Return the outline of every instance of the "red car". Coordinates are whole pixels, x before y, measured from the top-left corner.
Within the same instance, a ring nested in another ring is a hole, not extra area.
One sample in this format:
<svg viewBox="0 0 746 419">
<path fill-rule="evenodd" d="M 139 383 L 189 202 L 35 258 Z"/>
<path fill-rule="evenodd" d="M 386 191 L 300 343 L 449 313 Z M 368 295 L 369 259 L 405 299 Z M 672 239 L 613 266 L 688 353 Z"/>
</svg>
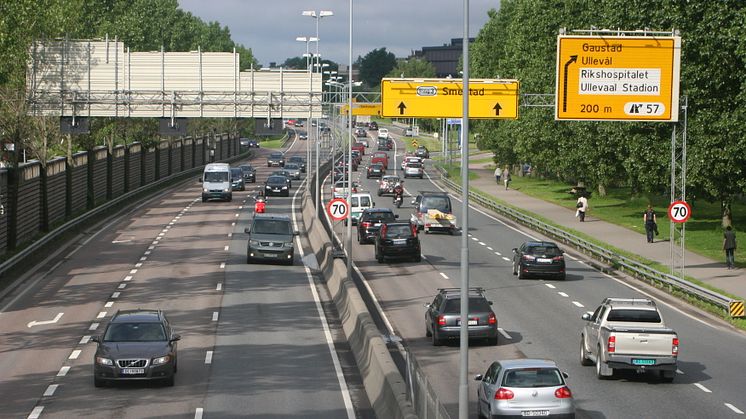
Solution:
<svg viewBox="0 0 746 419">
<path fill-rule="evenodd" d="M 361 155 L 364 155 L 365 153 L 365 145 L 362 143 L 357 142 L 352 145 L 352 150 L 355 151 L 355 150 L 359 151 Z"/>
<path fill-rule="evenodd" d="M 376 152 L 375 154 L 374 152 L 371 162 L 371 164 L 379 163 L 383 165 L 384 169 L 388 169 L 388 157 L 387 153 L 383 152 Z"/>
</svg>

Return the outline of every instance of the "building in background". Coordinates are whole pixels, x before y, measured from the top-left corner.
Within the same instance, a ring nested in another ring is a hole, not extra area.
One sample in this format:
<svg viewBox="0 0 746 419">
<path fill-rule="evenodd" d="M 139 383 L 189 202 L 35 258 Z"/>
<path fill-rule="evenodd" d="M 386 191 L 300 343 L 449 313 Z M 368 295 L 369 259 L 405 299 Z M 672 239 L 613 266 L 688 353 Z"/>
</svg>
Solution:
<svg viewBox="0 0 746 419">
<path fill-rule="evenodd" d="M 423 59 L 431 63 L 436 68 L 436 76 L 440 78 L 447 77 L 451 77 L 456 78 L 460 77 L 459 73 L 459 62 L 462 56 L 463 38 L 452 38 L 450 44 L 444 44 L 443 46 L 425 47 L 420 50 L 415 51 L 412 57 Z M 474 42 L 475 38 L 470 38 L 470 44 Z"/>
</svg>

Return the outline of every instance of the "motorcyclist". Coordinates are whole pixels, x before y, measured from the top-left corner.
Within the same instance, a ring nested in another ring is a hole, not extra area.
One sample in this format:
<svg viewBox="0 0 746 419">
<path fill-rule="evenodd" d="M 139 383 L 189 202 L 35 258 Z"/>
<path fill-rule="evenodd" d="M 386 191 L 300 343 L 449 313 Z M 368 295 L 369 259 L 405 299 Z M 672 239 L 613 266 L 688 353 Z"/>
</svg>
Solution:
<svg viewBox="0 0 746 419">
<path fill-rule="evenodd" d="M 395 202 L 399 199 L 403 198 L 404 189 L 402 183 L 404 182 L 397 182 L 393 189 L 394 195 L 394 202 Z"/>
<path fill-rule="evenodd" d="M 267 199 L 262 190 L 255 197 L 255 202 L 254 209 L 255 213 L 265 213 Z"/>
</svg>

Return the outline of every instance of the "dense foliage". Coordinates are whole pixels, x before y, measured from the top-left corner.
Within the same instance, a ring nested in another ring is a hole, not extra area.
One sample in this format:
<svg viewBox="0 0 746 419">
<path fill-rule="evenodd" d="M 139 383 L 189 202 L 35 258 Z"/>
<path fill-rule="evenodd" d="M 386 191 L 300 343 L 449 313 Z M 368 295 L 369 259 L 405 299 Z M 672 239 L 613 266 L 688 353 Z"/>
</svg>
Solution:
<svg viewBox="0 0 746 419">
<path fill-rule="evenodd" d="M 741 131 L 746 124 L 746 70 L 746 39 L 742 35 L 746 20 L 746 3 L 736 0 L 709 2 L 666 0 L 655 2 L 640 0 L 600 0 L 590 5 L 586 1 L 503 0 L 499 11 L 491 11 L 489 21 L 480 31 L 471 54 L 473 76 L 520 79 L 522 93 L 553 93 L 555 88 L 556 41 L 559 28 L 576 29 L 605 28 L 669 30 L 675 27 L 682 35 L 681 74 L 681 95 L 688 97 L 687 155 L 688 169 L 688 195 L 721 202 L 727 220 L 730 203 L 746 191 L 746 141 Z M 661 123 L 585 122 L 556 122 L 551 108 L 522 108 L 518 121 L 493 121 L 477 124 L 477 129 L 502 165 L 528 161 L 543 175 L 571 182 L 582 180 L 603 192 L 607 186 L 626 186 L 636 193 L 658 193 L 668 190 L 670 183 L 670 143 L 673 124 Z"/>
<path fill-rule="evenodd" d="M 360 80 L 369 88 L 377 88 L 380 84 L 381 79 L 393 69 L 397 63 L 394 53 L 389 52 L 383 47 L 371 51 L 363 57 L 358 59 Z"/>
</svg>

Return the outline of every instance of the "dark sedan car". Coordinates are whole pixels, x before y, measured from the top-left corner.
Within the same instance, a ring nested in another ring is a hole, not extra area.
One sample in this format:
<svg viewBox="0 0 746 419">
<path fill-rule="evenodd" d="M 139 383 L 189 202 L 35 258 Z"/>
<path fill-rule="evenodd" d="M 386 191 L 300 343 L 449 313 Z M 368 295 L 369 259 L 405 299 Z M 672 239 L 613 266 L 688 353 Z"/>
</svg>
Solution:
<svg viewBox="0 0 746 419">
<path fill-rule="evenodd" d="M 138 310 L 119 310 L 110 321 L 102 336 L 92 336 L 92 341 L 98 344 L 94 359 L 94 386 L 100 387 L 111 381 L 140 380 L 163 380 L 166 385 L 170 386 L 174 385 L 174 375 L 177 370 L 177 343 L 180 339 L 179 335 L 174 333 L 168 320 L 162 311 L 156 310 L 136 309 Z"/>
<path fill-rule="evenodd" d="M 289 188 L 288 184 L 289 178 L 288 180 L 285 176 L 273 175 L 267 178 L 265 185 L 264 192 L 265 196 L 275 195 L 284 196 L 289 196 Z"/>
<path fill-rule="evenodd" d="M 258 140 L 254 139 L 250 139 L 248 143 L 248 147 L 251 148 L 260 148 Z"/>
<path fill-rule="evenodd" d="M 440 346 L 445 339 L 458 339 L 460 335 L 460 329 L 461 293 L 460 288 L 441 288 L 431 304 L 425 304 L 426 311 L 425 318 L 426 337 L 432 337 L 433 346 Z M 491 308 L 492 302 L 486 299 L 483 288 L 470 288 L 469 293 L 468 334 L 469 338 L 484 338 L 492 345 L 498 345 L 498 329 L 496 316 Z"/>
<path fill-rule="evenodd" d="M 305 159 L 301 156 L 292 156 L 288 158 L 287 162 L 290 163 L 298 164 L 300 167 L 302 173 L 306 173 L 306 163 Z"/>
<path fill-rule="evenodd" d="M 244 175 L 242 169 L 237 167 L 231 167 L 230 171 L 231 173 L 231 186 L 232 190 L 236 190 L 245 191 L 245 186 Z"/>
<path fill-rule="evenodd" d="M 428 158 L 429 158 L 429 150 L 424 146 L 419 146 L 415 151 L 414 155 L 423 159 Z"/>
<path fill-rule="evenodd" d="M 526 279 L 529 275 L 542 276 L 549 276 L 564 280 L 566 277 L 566 269 L 565 262 L 562 250 L 554 242 L 532 241 L 523 243 L 519 248 L 513 248 L 513 259 L 512 264 L 513 274 L 518 276 L 519 279 Z"/>
<path fill-rule="evenodd" d="M 284 169 L 282 170 L 277 170 L 272 172 L 270 176 L 282 176 L 286 178 L 287 184 L 290 189 L 292 186 L 292 177 L 293 177 L 290 171 Z"/>
<path fill-rule="evenodd" d="M 378 130 L 378 126 L 376 122 L 370 122 L 368 127 L 370 131 L 371 130 Z"/>
<path fill-rule="evenodd" d="M 280 167 L 284 166 L 285 162 L 285 159 L 283 153 L 279 152 L 272 152 L 267 159 L 267 167 L 270 167 L 275 166 Z"/>
<path fill-rule="evenodd" d="M 248 182 L 255 183 L 256 181 L 256 169 L 255 169 L 250 165 L 243 165 L 239 166 L 242 171 L 244 180 L 244 182 Z"/>
<path fill-rule="evenodd" d="M 416 262 L 421 262 L 421 252 L 420 241 L 415 227 L 407 222 L 395 222 L 391 223 L 384 223 L 380 228 L 378 233 L 375 238 L 375 257 L 379 263 L 384 263 L 387 258 L 410 258 Z"/>
<path fill-rule="evenodd" d="M 368 168 L 366 176 L 366 178 L 381 178 L 385 173 L 385 169 L 382 163 L 375 163 L 375 164 L 371 164 Z"/>
<path fill-rule="evenodd" d="M 398 217 L 390 208 L 370 208 L 363 211 L 358 222 L 358 241 L 360 244 L 364 244 L 374 239 L 383 223 L 395 222 Z"/>
</svg>

